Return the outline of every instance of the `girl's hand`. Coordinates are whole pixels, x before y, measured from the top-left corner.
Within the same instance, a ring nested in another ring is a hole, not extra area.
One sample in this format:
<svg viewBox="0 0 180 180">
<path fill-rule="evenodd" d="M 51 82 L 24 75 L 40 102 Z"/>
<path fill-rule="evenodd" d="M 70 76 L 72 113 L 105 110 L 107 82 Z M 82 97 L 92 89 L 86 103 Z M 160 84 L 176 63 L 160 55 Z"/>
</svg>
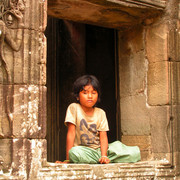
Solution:
<svg viewBox="0 0 180 180">
<path fill-rule="evenodd" d="M 65 164 L 69 163 L 69 160 L 64 160 L 66 161 L 61 162 L 63 161 L 56 161 L 55 163 L 61 164 Z"/>
<path fill-rule="evenodd" d="M 100 163 L 103 164 L 107 164 L 111 161 L 110 160 L 107 156 L 102 156 L 99 160 Z"/>
</svg>

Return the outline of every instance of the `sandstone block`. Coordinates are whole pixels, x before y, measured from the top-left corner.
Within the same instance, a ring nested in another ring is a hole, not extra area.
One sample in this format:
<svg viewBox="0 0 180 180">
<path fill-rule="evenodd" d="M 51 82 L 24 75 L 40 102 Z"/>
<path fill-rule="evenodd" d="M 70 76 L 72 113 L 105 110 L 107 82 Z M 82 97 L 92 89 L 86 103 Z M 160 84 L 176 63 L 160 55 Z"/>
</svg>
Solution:
<svg viewBox="0 0 180 180">
<path fill-rule="evenodd" d="M 168 60 L 168 25 L 166 24 L 159 24 L 155 26 L 151 26 L 151 27 L 147 29 L 146 36 L 146 49 L 147 57 L 150 63 L 155 62 Z"/>
<path fill-rule="evenodd" d="M 12 124 L 13 129 L 12 132 L 15 137 L 39 138 L 44 138 L 46 134 L 46 87 L 42 86 L 30 85 L 15 85 L 14 87 L 13 85 L 14 91 L 13 97 L 14 95 L 13 104 L 13 110 L 12 114 L 13 126 Z"/>
<path fill-rule="evenodd" d="M 7 96 L 8 98 L 8 92 L 10 92 L 11 86 L 3 85 L 0 84 L 0 138 L 11 136 L 11 130 L 10 123 L 11 125 L 10 119 L 8 114 L 8 110 L 9 112 L 11 108 L 10 106 L 7 106 L 7 102 L 9 102 Z"/>
<path fill-rule="evenodd" d="M 124 54 L 128 54 L 126 53 L 129 52 L 135 53 L 141 51 L 143 48 L 144 50 L 144 31 L 143 26 L 139 25 L 138 25 L 133 28 L 132 28 L 128 31 L 123 32 L 119 31 L 118 33 L 119 37 L 119 42 L 120 44 L 119 49 L 120 53 Z"/>
<path fill-rule="evenodd" d="M 14 83 L 18 84 L 19 83 L 38 84 L 46 85 L 46 40 L 45 36 L 41 33 L 37 31 L 28 30 L 24 30 L 24 38 L 22 52 L 18 52 L 15 54 L 17 54 L 14 58 Z"/>
<path fill-rule="evenodd" d="M 38 169 L 42 167 L 42 162 L 45 161 L 46 157 L 46 140 L 40 139 L 13 139 L 13 146 L 12 144 L 13 150 L 12 154 L 13 170 L 13 174 L 16 175 L 20 175 L 24 177 L 26 179 L 34 179 L 34 178 L 37 174 Z"/>
<path fill-rule="evenodd" d="M 25 29 L 32 29 L 40 31 L 45 31 L 45 30 L 47 23 L 47 2 L 49 1 L 43 0 L 32 0 L 30 1 L 25 1 L 25 8 L 26 6 L 24 13 L 24 25 Z"/>
<path fill-rule="evenodd" d="M 146 150 L 150 149 L 151 145 L 151 136 L 132 136 L 126 135 L 124 136 L 123 134 L 121 141 L 122 139 L 122 142 L 129 146 L 137 146 L 142 150 Z"/>
<path fill-rule="evenodd" d="M 144 52 L 142 51 L 139 52 L 134 54 L 128 59 L 122 59 L 120 65 L 120 95 L 121 97 L 125 96 L 138 94 L 143 92 L 145 91 L 146 83 L 147 64 L 147 63 L 144 57 Z"/>
<path fill-rule="evenodd" d="M 169 106 L 158 106 L 154 107 L 151 107 L 150 117 L 151 119 L 150 123 L 151 127 L 151 133 L 152 149 L 153 153 L 165 153 L 170 152 L 171 136 L 172 135 L 171 128 L 170 116 L 169 111 L 170 111 Z"/>
<path fill-rule="evenodd" d="M 130 136 L 126 135 L 124 136 L 123 134 L 121 141 L 125 144 L 129 146 L 138 146 L 140 148 L 141 154 L 141 160 L 148 160 L 152 158 L 151 140 L 151 136 Z"/>
<path fill-rule="evenodd" d="M 149 108 L 146 104 L 146 97 L 144 94 L 140 94 L 135 96 L 130 96 L 122 98 L 121 99 L 120 103 L 121 113 L 121 126 L 123 135 L 149 135 L 150 133 L 150 123 Z"/>
<path fill-rule="evenodd" d="M 120 33 L 119 31 L 119 55 L 120 59 L 119 66 L 120 89 L 120 95 L 121 97 L 140 93 L 144 91 L 146 84 L 146 83 L 147 61 L 145 57 L 144 46 L 144 32 L 142 27 L 140 26 L 135 27 L 137 28 L 131 29 L 131 31 L 127 31 L 124 33 Z"/>
<path fill-rule="evenodd" d="M 154 160 L 158 161 L 158 160 L 162 162 L 163 163 L 170 163 L 171 162 L 171 158 L 172 154 L 170 153 L 154 153 L 152 154 L 154 159 Z"/>
<path fill-rule="evenodd" d="M 25 50 L 23 60 L 24 68 L 25 68 L 23 72 L 22 73 L 24 76 L 24 82 L 26 83 L 37 84 L 41 84 L 45 85 L 46 81 L 46 40 L 45 36 L 37 31 L 24 30 L 24 47 L 26 51 Z"/>
<path fill-rule="evenodd" d="M 4 173 L 7 172 L 8 172 L 9 169 L 11 165 L 12 159 L 11 160 L 12 150 L 12 139 L 0 139 L 0 169 L 1 171 L 1 168 Z"/>
<path fill-rule="evenodd" d="M 46 87 L 44 86 L 32 85 L 1 85 L 0 88 L 0 101 L 2 102 L 0 114 L 0 130 L 2 137 L 6 137 L 13 136 L 17 138 L 18 137 L 35 138 L 45 138 L 46 134 Z"/>
<path fill-rule="evenodd" d="M 169 76 L 171 77 L 170 82 L 170 96 L 172 99 L 172 104 L 179 105 L 180 103 L 180 82 L 179 84 L 180 78 L 180 63 L 178 62 L 173 62 L 169 63 L 169 68 L 171 68 L 170 73 L 169 71 L 170 75 Z"/>
<path fill-rule="evenodd" d="M 174 147 L 173 147 L 175 151 L 180 152 L 180 139 L 179 141 L 180 137 L 180 130 L 179 132 L 180 126 L 180 118 L 179 120 L 180 114 L 180 105 L 173 105 L 173 106 L 169 108 L 171 109 L 170 112 L 172 111 L 172 113 L 170 114 L 172 117 L 172 121 L 174 122 L 172 122 L 174 130 L 173 133 L 174 137 L 176 137 L 174 140 Z"/>
<path fill-rule="evenodd" d="M 151 136 L 151 141 L 152 152 L 156 153 L 157 152 L 162 153 L 171 151 L 170 150 L 170 141 L 171 131 L 169 119 L 170 119 L 169 108 L 169 106 L 148 106 L 146 103 L 145 95 L 144 97 L 134 96 L 136 97 L 131 96 L 131 97 L 122 98 L 121 101 L 121 125 L 123 136 L 145 136 L 143 135 Z"/>
<path fill-rule="evenodd" d="M 19 84 L 38 84 L 45 85 L 46 83 L 46 38 L 42 32 L 26 29 L 24 29 L 22 33 L 23 39 L 19 50 L 17 51 L 13 50 L 7 43 L 4 43 L 3 48 L 4 58 L 8 71 L 7 73 L 4 69 L 4 71 L 0 69 L 0 83 L 5 84 L 9 84 L 7 83 L 14 84 L 12 83 Z M 16 30 L 11 30 L 11 34 L 16 34 Z M 9 82 L 8 81 L 6 76 L 8 76 Z M 13 36 L 13 38 L 18 38 L 15 36 Z M 5 67 L 2 68 L 5 69 Z"/>
<path fill-rule="evenodd" d="M 147 88 L 147 92 L 148 104 L 151 105 L 165 105 L 169 103 L 169 66 L 168 62 L 164 61 L 165 62 L 160 62 L 150 63 L 148 69 L 147 84 L 148 82 Z"/>
<path fill-rule="evenodd" d="M 177 172 L 180 172 L 180 152 L 175 152 L 174 155 L 174 163 L 177 167 Z"/>
</svg>

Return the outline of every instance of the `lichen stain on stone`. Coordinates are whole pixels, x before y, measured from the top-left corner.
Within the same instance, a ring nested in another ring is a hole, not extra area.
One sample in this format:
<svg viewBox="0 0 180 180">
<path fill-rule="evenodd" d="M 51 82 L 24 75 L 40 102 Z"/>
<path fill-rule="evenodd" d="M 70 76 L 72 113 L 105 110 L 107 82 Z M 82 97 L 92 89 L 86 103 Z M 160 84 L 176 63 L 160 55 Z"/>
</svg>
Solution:
<svg viewBox="0 0 180 180">
<path fill-rule="evenodd" d="M 27 161 L 27 157 L 26 155 L 27 151 L 27 147 L 25 147 L 24 142 L 21 147 L 22 148 L 19 148 L 16 154 L 16 155 L 19 159 L 18 174 L 18 175 L 23 177 L 26 178 L 27 178 L 27 163 L 26 165 Z M 21 140 L 17 140 L 16 142 L 20 141 Z"/>
<path fill-rule="evenodd" d="M 40 36 L 39 39 L 39 46 L 38 50 L 41 51 L 45 52 L 44 51 L 45 47 L 46 47 L 46 43 L 44 35 L 41 33 L 38 35 Z M 41 29 L 43 28 L 41 27 L 40 27 Z M 43 55 L 45 54 L 41 54 Z"/>
<path fill-rule="evenodd" d="M 31 147 L 30 151 L 31 149 L 32 160 L 30 166 L 31 166 L 30 169 L 30 175 L 31 177 L 36 176 L 37 176 L 38 172 L 38 169 L 42 167 L 42 162 L 39 160 L 42 159 L 43 147 L 43 143 L 41 141 L 35 140 L 31 140 Z"/>
<path fill-rule="evenodd" d="M 21 125 L 21 130 L 22 128 L 21 135 L 25 135 L 27 132 L 31 135 L 32 135 L 42 129 L 40 128 L 42 127 L 38 126 L 38 122 L 39 102 L 40 102 L 39 97 L 39 87 L 38 87 L 34 85 L 28 85 L 30 86 L 26 86 L 23 88 L 19 88 L 19 92 L 24 94 L 25 96 L 29 96 L 27 97 L 29 101 L 26 103 L 20 106 L 21 110 L 22 113 L 28 117 L 23 118 L 23 122 L 24 121 Z"/>
</svg>

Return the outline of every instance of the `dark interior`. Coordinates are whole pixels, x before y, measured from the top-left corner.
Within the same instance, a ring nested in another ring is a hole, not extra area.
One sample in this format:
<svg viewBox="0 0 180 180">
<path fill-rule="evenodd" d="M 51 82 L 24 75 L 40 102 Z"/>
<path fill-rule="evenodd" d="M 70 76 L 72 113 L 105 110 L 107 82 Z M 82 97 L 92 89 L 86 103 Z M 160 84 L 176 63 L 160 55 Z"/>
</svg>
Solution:
<svg viewBox="0 0 180 180">
<path fill-rule="evenodd" d="M 66 134 L 67 129 L 64 124 L 64 120 L 67 107 L 70 103 L 74 102 L 74 98 L 72 96 L 72 84 L 76 78 L 84 74 L 93 74 L 100 80 L 102 92 L 101 102 L 97 105 L 106 111 L 110 129 L 108 133 L 109 142 L 115 141 L 117 138 L 117 133 L 116 124 L 117 119 L 116 108 L 117 104 L 116 97 L 116 74 L 115 65 L 116 61 L 115 50 L 115 30 L 95 26 L 76 23 L 52 18 L 48 17 L 48 24 L 46 32 L 47 42 L 47 147 L 48 161 L 65 160 Z"/>
</svg>

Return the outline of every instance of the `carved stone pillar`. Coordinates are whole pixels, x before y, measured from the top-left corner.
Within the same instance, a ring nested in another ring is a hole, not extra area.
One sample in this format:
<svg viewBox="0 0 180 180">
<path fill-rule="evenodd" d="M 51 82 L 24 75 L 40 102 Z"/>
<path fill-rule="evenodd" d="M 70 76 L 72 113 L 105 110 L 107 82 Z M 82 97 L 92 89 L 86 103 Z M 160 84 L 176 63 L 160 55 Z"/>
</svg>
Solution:
<svg viewBox="0 0 180 180">
<path fill-rule="evenodd" d="M 44 35 L 44 31 L 46 27 L 47 13 L 46 15 L 47 5 L 47 1 L 43 0 L 4 0 L 0 2 L 0 153 L 2 161 L 2 167 L 0 167 L 5 172 L 12 169 L 12 173 L 26 178 L 35 176 L 34 175 L 35 168 L 41 166 L 41 163 L 46 156 L 46 142 L 45 138 L 46 134 L 46 86 L 45 88 L 46 80 L 46 39 Z"/>
</svg>

